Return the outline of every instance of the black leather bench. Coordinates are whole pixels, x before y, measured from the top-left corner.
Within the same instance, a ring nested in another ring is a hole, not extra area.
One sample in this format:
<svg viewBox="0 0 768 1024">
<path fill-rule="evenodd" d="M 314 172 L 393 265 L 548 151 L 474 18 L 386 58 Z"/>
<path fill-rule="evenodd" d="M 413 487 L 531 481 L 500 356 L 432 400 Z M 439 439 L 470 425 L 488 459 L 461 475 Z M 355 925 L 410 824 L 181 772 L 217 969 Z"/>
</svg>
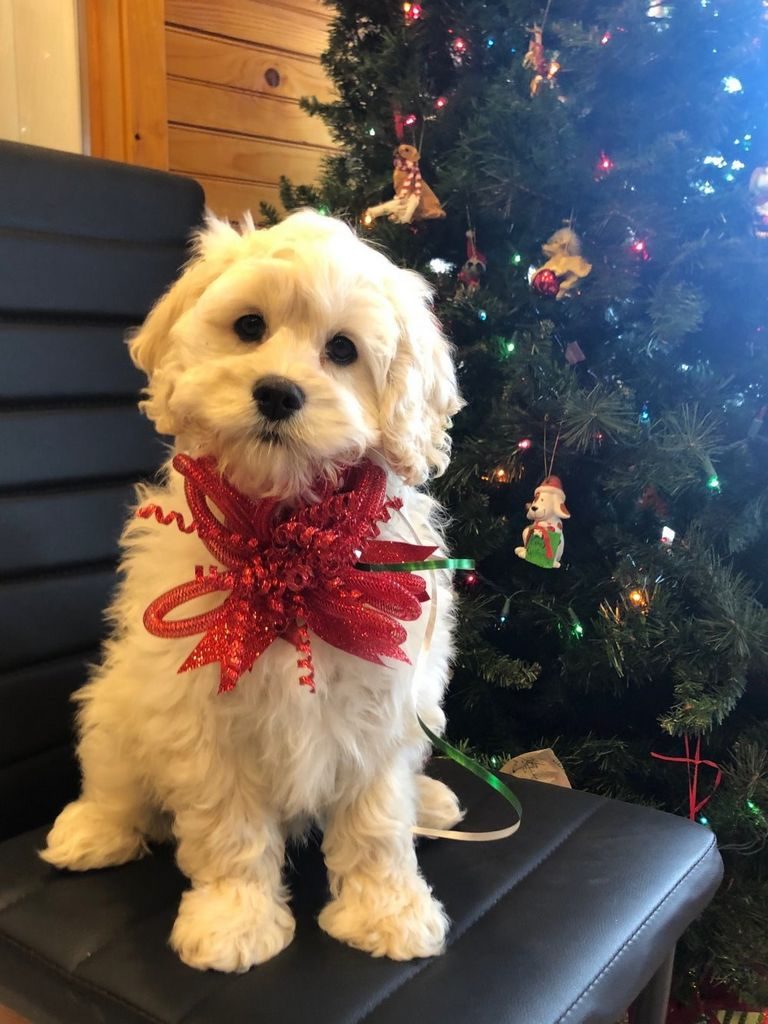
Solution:
<svg viewBox="0 0 768 1024">
<path fill-rule="evenodd" d="M 201 216 L 201 192 L 194 183 L 173 176 L 11 144 L 0 144 L 0 818 L 0 1001 L 38 1024 L 244 1024 L 252 1022 L 366 1024 L 466 1024 L 613 1024 L 634 999 L 636 1024 L 659 1024 L 663 1019 L 675 942 L 718 888 L 722 865 L 710 831 L 683 819 L 569 790 L 514 780 L 526 813 L 522 830 L 510 839 L 489 844 L 422 842 L 419 860 L 454 922 L 444 957 L 405 964 L 373 959 L 330 940 L 313 921 L 325 898 L 325 875 L 316 842 L 292 853 L 291 886 L 298 925 L 295 942 L 277 959 L 242 976 L 195 972 L 179 962 L 166 943 L 184 881 L 165 847 L 126 867 L 79 875 L 57 872 L 36 858 L 48 823 L 76 788 L 68 694 L 83 681 L 102 634 L 101 612 L 113 583 L 116 541 L 133 480 L 155 470 L 163 448 L 134 408 L 139 381 L 120 339 L 174 277 L 185 256 L 185 237 Z M 432 767 L 458 791 L 469 812 L 465 827 L 483 829 L 504 825 L 509 811 L 497 795 L 457 767 L 437 760 Z"/>
</svg>

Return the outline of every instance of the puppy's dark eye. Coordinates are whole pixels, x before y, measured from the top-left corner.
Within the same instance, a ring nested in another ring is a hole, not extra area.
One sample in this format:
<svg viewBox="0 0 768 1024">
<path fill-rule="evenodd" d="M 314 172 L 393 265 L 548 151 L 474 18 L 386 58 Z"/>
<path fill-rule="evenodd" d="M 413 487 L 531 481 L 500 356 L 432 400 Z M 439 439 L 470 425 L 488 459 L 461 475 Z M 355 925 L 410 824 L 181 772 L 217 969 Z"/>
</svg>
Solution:
<svg viewBox="0 0 768 1024">
<path fill-rule="evenodd" d="M 331 362 L 341 366 L 346 366 L 356 361 L 358 353 L 355 345 L 350 339 L 342 335 L 336 335 L 327 343 L 325 351 L 327 356 Z"/>
<path fill-rule="evenodd" d="M 242 341 L 249 342 L 258 342 L 262 340 L 266 332 L 266 323 L 263 317 L 259 314 L 247 314 L 237 319 L 233 326 L 235 332 Z"/>
</svg>

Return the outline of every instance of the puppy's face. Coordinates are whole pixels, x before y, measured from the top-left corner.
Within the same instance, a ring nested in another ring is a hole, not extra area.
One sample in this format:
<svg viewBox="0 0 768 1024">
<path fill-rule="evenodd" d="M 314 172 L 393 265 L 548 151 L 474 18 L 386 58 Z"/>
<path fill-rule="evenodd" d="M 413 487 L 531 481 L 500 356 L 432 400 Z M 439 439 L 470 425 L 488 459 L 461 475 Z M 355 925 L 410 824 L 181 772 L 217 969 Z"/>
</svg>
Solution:
<svg viewBox="0 0 768 1024">
<path fill-rule="evenodd" d="M 195 454 L 211 454 L 236 487 L 250 494 L 288 497 L 306 491 L 319 476 L 333 477 L 343 465 L 357 461 L 367 452 L 378 452 L 407 483 L 418 483 L 447 464 L 448 441 L 445 432 L 450 415 L 460 407 L 447 345 L 430 313 L 428 288 L 417 275 L 398 269 L 339 222 L 305 211 L 268 230 L 257 231 L 248 223 L 241 234 L 226 224 L 213 221 L 197 240 L 197 255 L 176 285 L 162 298 L 130 345 L 134 361 L 150 375 L 145 409 L 163 433 L 175 434 L 181 447 Z"/>
</svg>

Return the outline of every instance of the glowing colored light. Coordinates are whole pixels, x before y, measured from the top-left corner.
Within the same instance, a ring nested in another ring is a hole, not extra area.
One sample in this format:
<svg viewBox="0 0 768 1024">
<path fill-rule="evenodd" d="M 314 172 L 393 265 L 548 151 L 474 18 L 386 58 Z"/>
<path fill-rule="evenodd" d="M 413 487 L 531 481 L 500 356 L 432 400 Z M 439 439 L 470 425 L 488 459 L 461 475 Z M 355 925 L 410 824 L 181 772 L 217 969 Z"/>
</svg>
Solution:
<svg viewBox="0 0 768 1024">
<path fill-rule="evenodd" d="M 721 488 L 719 479 L 717 474 L 711 474 L 707 481 L 707 487 L 714 491 L 720 491 Z"/>
<path fill-rule="evenodd" d="M 369 136 L 375 136 L 376 132 L 375 128 L 372 127 L 368 129 L 368 132 Z"/>
<path fill-rule="evenodd" d="M 475 573 L 469 572 L 465 577 L 465 582 L 471 585 L 477 583 L 477 577 Z"/>
<path fill-rule="evenodd" d="M 606 45 L 611 40 L 612 36 L 611 31 L 606 31 L 602 37 L 600 41 L 602 45 Z"/>
<path fill-rule="evenodd" d="M 477 314 L 479 320 L 483 322 L 487 321 L 487 313 L 484 309 L 480 309 Z"/>
<path fill-rule="evenodd" d="M 507 620 L 507 616 L 505 615 L 501 615 L 499 620 L 503 625 Z"/>
<path fill-rule="evenodd" d="M 510 355 L 514 353 L 516 346 L 515 340 L 510 340 L 506 342 L 506 352 Z"/>
<path fill-rule="evenodd" d="M 691 368 L 690 364 L 685 363 L 681 363 L 679 369 L 684 372 L 688 372 Z"/>
<path fill-rule="evenodd" d="M 486 41 L 486 45 L 489 49 L 493 47 L 495 44 L 495 39 L 491 37 L 489 37 Z"/>
<path fill-rule="evenodd" d="M 458 54 L 462 54 L 466 53 L 468 49 L 468 45 L 465 39 L 461 37 L 456 37 L 453 41 L 451 45 L 454 52 Z"/>
<path fill-rule="evenodd" d="M 706 816 L 701 815 L 698 820 L 700 824 L 704 826 L 708 826 L 709 824 L 709 820 Z"/>
<path fill-rule="evenodd" d="M 729 94 L 735 94 L 743 91 L 743 86 L 741 80 L 735 76 L 729 75 L 724 77 L 721 81 L 724 91 Z"/>
<path fill-rule="evenodd" d="M 433 258 L 429 263 L 429 267 L 434 273 L 441 274 L 446 274 L 455 269 L 455 264 L 452 263 L 441 258 Z"/>
<path fill-rule="evenodd" d="M 362 222 L 364 226 L 369 227 L 374 223 L 375 219 L 369 211 L 366 211 L 362 217 Z"/>
<path fill-rule="evenodd" d="M 746 800 L 746 805 L 749 810 L 754 813 L 758 810 L 757 805 L 750 799 Z"/>
<path fill-rule="evenodd" d="M 643 403 L 639 417 L 639 421 L 642 423 L 647 423 L 651 420 L 649 409 L 647 403 Z"/>
<path fill-rule="evenodd" d="M 324 205 L 320 205 L 318 208 L 318 212 L 323 216 L 327 216 L 331 213 L 328 207 Z"/>
<path fill-rule="evenodd" d="M 516 266 L 521 264 L 523 257 L 519 252 L 515 252 L 512 256 L 510 261 L 512 265 Z"/>
<path fill-rule="evenodd" d="M 416 124 L 417 120 L 417 116 L 412 113 L 406 116 L 403 123 L 407 127 L 411 127 Z"/>
<path fill-rule="evenodd" d="M 517 447 L 521 450 L 530 450 L 532 446 L 532 440 L 529 438 L 524 438 L 519 441 Z"/>
<path fill-rule="evenodd" d="M 412 3 L 405 1 L 402 6 L 403 11 L 407 20 L 410 21 L 416 21 L 421 17 L 422 11 L 422 6 L 417 3 Z"/>
<path fill-rule="evenodd" d="M 632 252 L 641 257 L 645 261 L 651 258 L 647 248 L 647 243 L 641 239 L 636 239 L 630 246 Z"/>
<path fill-rule="evenodd" d="M 631 603 L 637 607 L 643 606 L 646 602 L 645 596 L 642 590 L 635 588 L 629 592 L 628 597 Z"/>
<path fill-rule="evenodd" d="M 584 629 L 581 623 L 577 621 L 572 626 L 570 631 L 572 636 L 577 639 L 583 638 L 584 634 Z"/>
<path fill-rule="evenodd" d="M 603 172 L 607 173 L 613 170 L 615 166 L 614 162 L 608 155 L 602 152 L 598 164 L 598 169 Z"/>
<path fill-rule="evenodd" d="M 447 99 L 445 96 L 441 96 L 436 99 L 435 104 L 435 108 L 439 110 L 444 108 L 447 104 Z"/>
</svg>

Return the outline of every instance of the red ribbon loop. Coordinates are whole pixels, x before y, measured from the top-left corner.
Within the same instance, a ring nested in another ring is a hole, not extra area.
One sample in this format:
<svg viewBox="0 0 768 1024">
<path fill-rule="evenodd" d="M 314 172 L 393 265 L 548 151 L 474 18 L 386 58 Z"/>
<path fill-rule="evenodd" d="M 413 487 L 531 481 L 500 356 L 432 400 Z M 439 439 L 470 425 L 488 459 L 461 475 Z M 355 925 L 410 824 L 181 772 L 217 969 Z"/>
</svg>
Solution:
<svg viewBox="0 0 768 1024">
<path fill-rule="evenodd" d="M 144 627 L 156 637 L 181 638 L 203 633 L 201 640 L 179 668 L 180 673 L 219 661 L 221 668 L 219 692 L 230 691 L 274 640 L 281 638 L 296 646 L 301 683 L 315 689 L 310 630 L 330 645 L 379 665 L 383 657 L 409 662 L 401 646 L 408 634 L 398 620 L 414 621 L 428 597 L 424 580 L 410 572 L 370 573 L 356 569 L 357 561 L 394 564 L 427 559 L 436 548 L 378 539 L 380 522 L 389 521 L 391 509 L 402 507 L 399 499 L 387 499 L 385 470 L 367 461 L 347 470 L 341 489 L 325 493 L 317 503 L 291 510 L 273 498 L 254 501 L 239 493 L 218 473 L 214 459 L 176 455 L 172 465 L 185 479 L 185 495 L 194 520 L 188 528 L 179 512 L 164 513 L 154 504 L 138 510 L 137 515 L 190 532 L 195 528 L 204 546 L 227 570 L 212 565 L 207 573 L 197 565 L 194 579 L 173 588 L 153 600 L 144 613 Z M 169 614 L 189 602 L 219 592 L 229 592 L 219 606 L 186 618 L 168 619 Z"/>
</svg>

